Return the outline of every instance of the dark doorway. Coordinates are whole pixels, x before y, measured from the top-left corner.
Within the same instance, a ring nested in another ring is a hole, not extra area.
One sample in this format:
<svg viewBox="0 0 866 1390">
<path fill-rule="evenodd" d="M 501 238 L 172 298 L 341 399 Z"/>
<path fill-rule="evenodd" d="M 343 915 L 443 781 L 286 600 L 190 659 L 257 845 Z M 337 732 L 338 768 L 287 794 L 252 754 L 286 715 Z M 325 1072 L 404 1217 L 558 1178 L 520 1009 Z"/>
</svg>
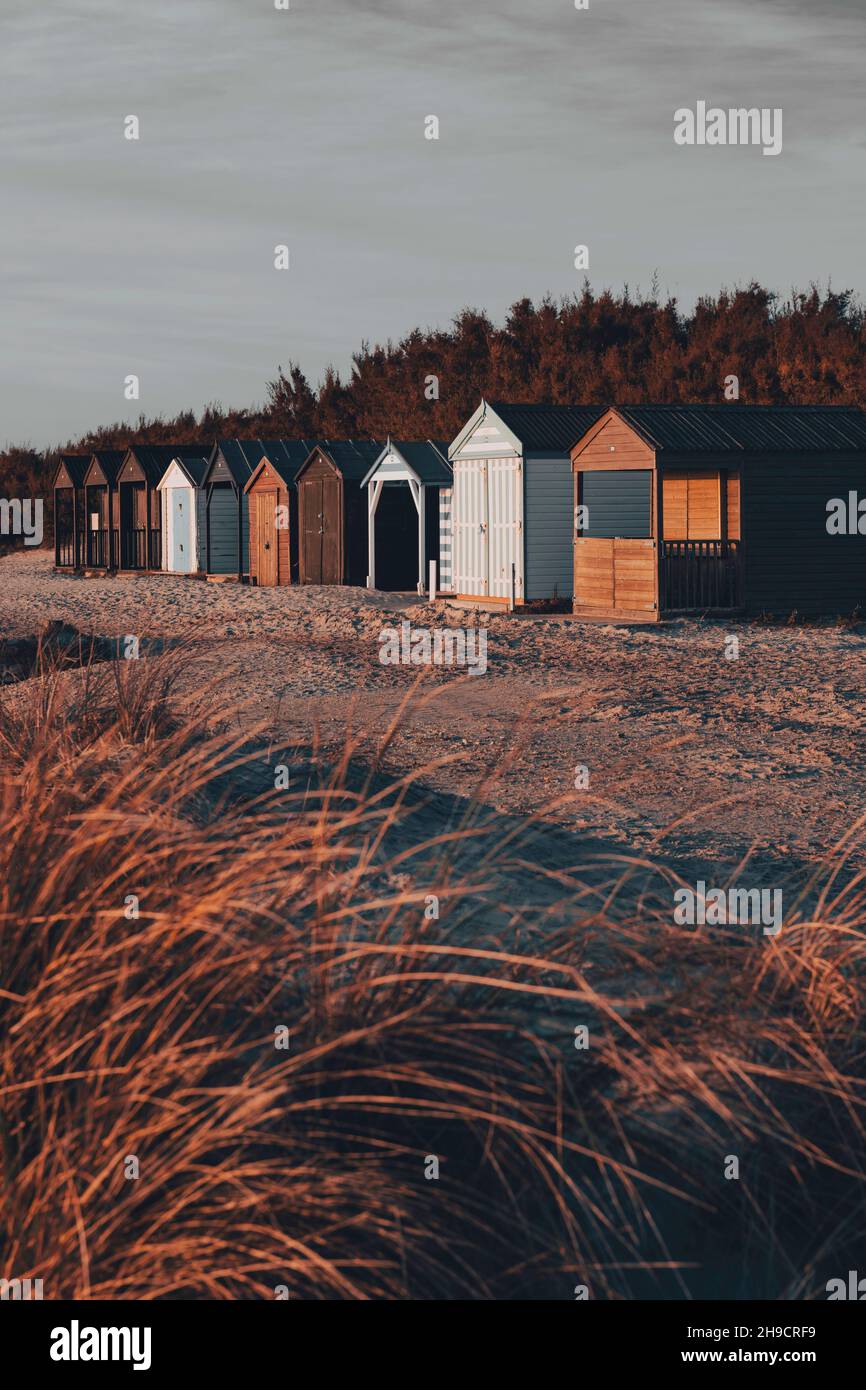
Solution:
<svg viewBox="0 0 866 1390">
<path fill-rule="evenodd" d="M 418 516 L 409 485 L 402 483 L 384 483 L 375 516 L 376 535 L 375 539 L 376 587 L 381 590 L 417 592 L 418 578 Z"/>
</svg>

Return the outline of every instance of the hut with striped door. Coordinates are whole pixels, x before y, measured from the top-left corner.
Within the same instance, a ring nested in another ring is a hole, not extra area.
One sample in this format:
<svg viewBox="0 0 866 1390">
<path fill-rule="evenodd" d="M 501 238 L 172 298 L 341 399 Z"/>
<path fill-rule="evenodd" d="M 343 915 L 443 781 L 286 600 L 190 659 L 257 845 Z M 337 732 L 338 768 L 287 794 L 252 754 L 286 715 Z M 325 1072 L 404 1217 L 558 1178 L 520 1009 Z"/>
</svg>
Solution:
<svg viewBox="0 0 866 1390">
<path fill-rule="evenodd" d="M 453 517 L 452 590 L 457 596 L 504 604 L 572 597 L 573 547 L 571 447 L 603 413 L 603 407 L 508 403 L 484 400 L 450 446 L 449 457 L 453 470 Z"/>
<path fill-rule="evenodd" d="M 384 449 L 382 441 L 330 441 L 317 444 L 297 475 L 299 523 L 299 558 L 300 582 L 307 584 L 343 584 L 366 585 L 368 573 L 368 511 L 364 479 Z"/>
<path fill-rule="evenodd" d="M 574 612 L 592 618 L 654 621 L 668 614 L 695 612 L 724 615 L 740 611 L 809 615 L 850 613 L 866 604 L 866 516 L 861 534 L 855 499 L 863 495 L 866 513 L 866 414 L 854 407 L 727 405 L 633 405 L 611 408 L 574 444 Z M 849 519 L 844 531 L 836 528 L 834 518 L 843 510 Z"/>
<path fill-rule="evenodd" d="M 443 538 L 440 533 L 440 496 L 445 491 L 450 499 L 452 472 L 447 456 L 447 443 L 431 441 L 395 441 L 390 438 L 363 481 L 368 497 L 368 587 L 394 591 L 414 591 L 422 595 L 428 583 L 428 562 L 435 559 L 437 567 L 437 587 L 441 587 Z M 448 570 L 450 566 L 450 527 L 446 539 Z"/>
</svg>

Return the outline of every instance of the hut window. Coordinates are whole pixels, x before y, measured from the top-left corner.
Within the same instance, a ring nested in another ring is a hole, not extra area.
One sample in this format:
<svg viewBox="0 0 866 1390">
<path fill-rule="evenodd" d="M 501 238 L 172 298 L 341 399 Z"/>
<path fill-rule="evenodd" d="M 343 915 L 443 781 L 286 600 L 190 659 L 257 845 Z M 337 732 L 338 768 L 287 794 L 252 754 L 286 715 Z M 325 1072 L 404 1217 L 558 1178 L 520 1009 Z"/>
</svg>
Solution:
<svg viewBox="0 0 866 1390">
<path fill-rule="evenodd" d="M 662 475 L 663 538 L 670 540 L 690 540 L 719 539 L 721 533 L 720 478 L 718 473 L 705 474 L 675 471 Z"/>
<path fill-rule="evenodd" d="M 618 470 L 588 471 L 582 473 L 581 503 L 587 510 L 587 522 L 582 531 L 583 536 L 621 538 L 648 538 L 652 536 L 651 521 L 651 470 Z"/>
</svg>

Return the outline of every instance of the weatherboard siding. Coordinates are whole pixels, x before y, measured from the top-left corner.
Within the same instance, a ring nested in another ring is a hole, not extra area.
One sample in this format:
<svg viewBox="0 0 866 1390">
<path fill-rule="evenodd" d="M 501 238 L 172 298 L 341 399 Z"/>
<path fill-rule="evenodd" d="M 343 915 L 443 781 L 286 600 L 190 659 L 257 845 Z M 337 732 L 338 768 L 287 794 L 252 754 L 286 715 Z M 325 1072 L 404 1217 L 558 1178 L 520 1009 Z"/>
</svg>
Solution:
<svg viewBox="0 0 866 1390">
<path fill-rule="evenodd" d="M 444 592 L 450 592 L 452 584 L 452 495 L 453 489 L 449 487 L 439 489 L 439 563 L 438 588 Z"/>
<path fill-rule="evenodd" d="M 524 538 L 525 600 L 549 598 L 554 596 L 571 597 L 573 592 L 573 544 L 572 477 L 569 457 L 565 456 L 558 459 L 537 459 L 528 461 L 524 470 Z"/>
<path fill-rule="evenodd" d="M 481 422 L 453 456 L 456 459 L 488 458 L 492 456 L 515 457 L 517 453 L 511 440 L 507 438 L 495 423 L 488 420 Z"/>
<path fill-rule="evenodd" d="M 227 483 L 219 483 L 213 487 L 208 510 L 209 560 L 208 572 L 219 575 L 238 574 L 238 517 L 237 498 L 232 488 Z"/>
<path fill-rule="evenodd" d="M 785 455 L 768 466 L 766 459 L 744 459 L 741 506 L 745 572 L 745 604 L 753 612 L 843 615 L 866 606 L 866 536 L 832 535 L 827 532 L 827 502 L 833 498 L 847 499 L 849 490 L 861 497 L 866 493 L 866 465 L 863 454 Z"/>
</svg>

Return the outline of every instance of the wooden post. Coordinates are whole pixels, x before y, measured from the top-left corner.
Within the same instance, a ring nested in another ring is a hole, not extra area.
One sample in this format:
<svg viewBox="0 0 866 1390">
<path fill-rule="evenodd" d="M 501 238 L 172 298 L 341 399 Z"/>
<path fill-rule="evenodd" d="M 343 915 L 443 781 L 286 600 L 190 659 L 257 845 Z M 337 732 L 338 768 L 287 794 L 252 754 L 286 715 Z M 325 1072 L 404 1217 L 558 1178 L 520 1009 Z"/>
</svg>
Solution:
<svg viewBox="0 0 866 1390">
<path fill-rule="evenodd" d="M 437 593 L 437 561 L 432 559 L 429 562 L 429 601 L 432 603 L 436 601 Z"/>
<path fill-rule="evenodd" d="M 372 589 L 376 588 L 375 556 L 375 517 L 383 486 L 384 479 L 374 479 L 367 485 L 368 499 L 368 565 L 367 588 Z"/>
<path fill-rule="evenodd" d="M 510 586 L 509 607 L 509 611 L 512 612 L 515 610 L 516 584 L 516 567 L 514 561 L 511 564 Z"/>
<path fill-rule="evenodd" d="M 368 562 L 367 589 L 375 589 L 375 513 L 373 501 L 373 493 L 375 483 L 371 487 L 369 483 L 367 487 L 368 505 Z"/>
<path fill-rule="evenodd" d="M 426 489 L 423 483 L 419 482 L 417 486 L 418 492 L 418 579 L 417 590 L 419 595 L 423 595 L 424 589 L 425 564 L 426 556 Z"/>
</svg>

